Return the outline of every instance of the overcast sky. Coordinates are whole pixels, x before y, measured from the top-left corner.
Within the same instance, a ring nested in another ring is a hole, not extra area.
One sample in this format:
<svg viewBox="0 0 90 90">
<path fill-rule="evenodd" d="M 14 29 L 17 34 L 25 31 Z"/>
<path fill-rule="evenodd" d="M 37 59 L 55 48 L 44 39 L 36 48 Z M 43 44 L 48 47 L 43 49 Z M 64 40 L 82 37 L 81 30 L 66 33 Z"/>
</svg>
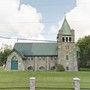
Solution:
<svg viewBox="0 0 90 90">
<path fill-rule="evenodd" d="M 10 37 L 15 38 L 28 38 L 42 40 L 56 40 L 56 36 L 58 31 L 59 30 L 61 25 L 63 21 L 63 18 L 66 14 L 66 17 L 72 29 L 73 28 L 75 30 L 76 40 L 77 42 L 78 38 L 82 37 L 86 35 L 90 35 L 90 0 L 54 0 L 18 0 L 0 0 L 0 36 Z M 1 43 L 0 41 L 1 46 L 3 42 L 10 43 L 17 41 L 13 39 L 12 40 L 8 39 L 0 39 Z"/>
</svg>

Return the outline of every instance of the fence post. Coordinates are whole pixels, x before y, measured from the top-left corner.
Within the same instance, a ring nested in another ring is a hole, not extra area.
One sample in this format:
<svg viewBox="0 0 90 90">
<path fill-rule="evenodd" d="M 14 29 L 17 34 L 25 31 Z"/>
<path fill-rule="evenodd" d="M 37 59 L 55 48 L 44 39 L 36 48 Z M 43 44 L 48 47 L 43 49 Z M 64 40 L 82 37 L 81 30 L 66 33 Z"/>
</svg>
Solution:
<svg viewBox="0 0 90 90">
<path fill-rule="evenodd" d="M 35 77 L 31 77 L 30 80 L 30 90 L 35 90 Z"/>
<path fill-rule="evenodd" d="M 74 90 L 80 90 L 80 79 L 76 77 L 74 78 L 73 79 L 74 83 L 73 81 L 74 86 Z"/>
</svg>

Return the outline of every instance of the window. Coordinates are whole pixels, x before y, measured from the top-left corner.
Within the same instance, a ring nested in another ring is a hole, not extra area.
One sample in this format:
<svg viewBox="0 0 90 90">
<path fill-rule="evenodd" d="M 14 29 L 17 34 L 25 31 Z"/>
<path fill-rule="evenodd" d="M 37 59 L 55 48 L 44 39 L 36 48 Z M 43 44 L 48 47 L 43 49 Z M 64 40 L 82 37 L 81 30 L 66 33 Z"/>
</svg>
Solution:
<svg viewBox="0 0 90 90">
<path fill-rule="evenodd" d="M 68 42 L 68 37 L 66 37 L 66 42 Z"/>
<path fill-rule="evenodd" d="M 42 57 L 42 60 L 45 60 L 45 57 Z"/>
<path fill-rule="evenodd" d="M 12 60 L 17 61 L 18 61 L 17 57 L 15 55 L 14 57 L 13 55 Z"/>
<path fill-rule="evenodd" d="M 45 68 L 46 67 L 43 66 L 39 67 L 39 70 L 45 70 Z"/>
<path fill-rule="evenodd" d="M 50 60 L 57 60 L 57 57 L 56 56 L 52 56 L 51 55 Z"/>
<path fill-rule="evenodd" d="M 51 57 L 51 60 L 53 60 L 53 57 Z"/>
<path fill-rule="evenodd" d="M 66 60 L 69 60 L 69 58 L 67 54 L 66 56 Z"/>
<path fill-rule="evenodd" d="M 70 36 L 69 38 L 69 42 L 71 42 L 72 41 Z"/>
<path fill-rule="evenodd" d="M 62 42 L 65 42 L 65 38 L 63 36 L 62 38 Z"/>
<path fill-rule="evenodd" d="M 31 57 L 31 61 L 32 60 L 35 58 Z"/>
<path fill-rule="evenodd" d="M 29 60 L 30 60 L 30 57 L 26 58 Z"/>
<path fill-rule="evenodd" d="M 33 70 L 33 66 L 30 66 L 26 69 L 30 70 Z"/>
<path fill-rule="evenodd" d="M 57 57 L 54 57 L 54 60 L 57 60 Z"/>
<path fill-rule="evenodd" d="M 39 60 L 43 59 L 40 57 L 39 57 L 38 56 Z"/>
</svg>

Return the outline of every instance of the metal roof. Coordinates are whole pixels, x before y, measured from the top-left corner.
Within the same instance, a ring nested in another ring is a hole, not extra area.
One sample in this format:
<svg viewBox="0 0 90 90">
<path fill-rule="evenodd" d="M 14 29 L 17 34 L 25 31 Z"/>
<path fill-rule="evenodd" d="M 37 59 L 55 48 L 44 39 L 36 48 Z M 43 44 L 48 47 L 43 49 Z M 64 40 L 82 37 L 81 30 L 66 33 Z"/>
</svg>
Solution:
<svg viewBox="0 0 90 90">
<path fill-rule="evenodd" d="M 62 30 L 62 34 L 65 35 L 71 35 L 71 29 L 66 19 L 67 18 L 65 18 L 61 28 L 60 30 Z"/>
<path fill-rule="evenodd" d="M 26 56 L 37 56 L 35 55 L 39 56 L 52 55 L 57 55 L 57 43 L 17 43 L 14 45 L 14 49 Z"/>
</svg>

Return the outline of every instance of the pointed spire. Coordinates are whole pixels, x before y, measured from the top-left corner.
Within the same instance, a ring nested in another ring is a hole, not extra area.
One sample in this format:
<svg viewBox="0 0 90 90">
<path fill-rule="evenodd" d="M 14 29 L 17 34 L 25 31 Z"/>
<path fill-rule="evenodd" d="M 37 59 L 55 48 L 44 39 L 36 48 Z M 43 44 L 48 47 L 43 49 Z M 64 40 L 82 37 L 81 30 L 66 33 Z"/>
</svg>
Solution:
<svg viewBox="0 0 90 90">
<path fill-rule="evenodd" d="M 61 28 L 63 36 L 64 35 L 71 35 L 71 29 L 66 19 L 66 15 L 64 18 L 64 21 Z"/>
</svg>

